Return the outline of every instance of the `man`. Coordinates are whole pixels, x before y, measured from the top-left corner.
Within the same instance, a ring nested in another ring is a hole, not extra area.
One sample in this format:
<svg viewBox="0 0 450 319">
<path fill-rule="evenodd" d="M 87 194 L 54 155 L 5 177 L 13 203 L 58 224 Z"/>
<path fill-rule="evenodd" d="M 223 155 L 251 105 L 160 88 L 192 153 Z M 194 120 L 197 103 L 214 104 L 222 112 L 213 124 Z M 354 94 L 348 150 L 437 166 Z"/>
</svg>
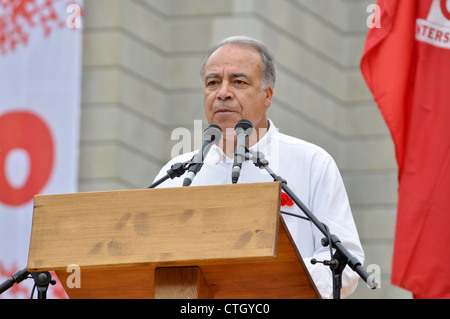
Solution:
<svg viewBox="0 0 450 319">
<path fill-rule="evenodd" d="M 204 161 L 204 165 L 192 182 L 193 186 L 206 185 L 231 184 L 231 174 L 236 142 L 235 125 L 242 119 L 250 120 L 254 128 L 249 140 L 249 150 L 263 152 L 272 170 L 286 180 L 291 189 L 319 220 L 327 225 L 354 257 L 363 263 L 364 255 L 353 219 L 345 189 L 337 167 L 331 156 L 319 147 L 301 140 L 281 134 L 267 117 L 266 112 L 271 105 L 276 77 L 275 61 L 265 45 L 256 40 L 245 37 L 231 37 L 212 47 L 206 56 L 201 67 L 201 75 L 204 82 L 204 109 L 209 124 L 217 124 L 222 130 L 224 138 L 216 145 L 212 146 Z M 312 223 L 292 216 L 282 215 L 317 287 L 323 298 L 333 298 L 331 272 L 328 266 L 310 264 L 311 259 L 330 260 L 330 249 L 321 245 L 321 240 L 324 236 Z M 272 182 L 273 178 L 250 161 L 245 161 L 242 165 L 239 183 Z M 354 292 L 359 276 L 346 266 L 343 276 L 342 298 Z M 182 163 L 192 159 L 198 151 L 176 157 L 165 166 L 154 180 L 158 180 L 165 175 L 174 163 Z M 162 183 L 161 187 L 181 187 L 185 176 Z M 282 207 L 282 211 L 303 215 L 302 211 L 294 205 Z"/>
</svg>

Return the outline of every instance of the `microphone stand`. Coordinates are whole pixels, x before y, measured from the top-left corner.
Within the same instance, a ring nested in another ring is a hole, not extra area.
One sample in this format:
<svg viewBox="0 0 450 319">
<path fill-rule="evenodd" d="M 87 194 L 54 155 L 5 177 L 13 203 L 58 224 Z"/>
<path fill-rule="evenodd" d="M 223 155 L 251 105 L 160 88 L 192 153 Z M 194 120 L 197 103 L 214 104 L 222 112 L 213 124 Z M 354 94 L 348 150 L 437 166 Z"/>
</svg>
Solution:
<svg viewBox="0 0 450 319">
<path fill-rule="evenodd" d="M 33 296 L 35 287 L 37 287 L 38 293 L 38 299 L 47 299 L 47 291 L 50 284 L 55 285 L 57 280 L 54 280 L 49 272 L 35 272 L 31 273 L 27 271 L 27 268 L 26 268 L 16 272 L 16 273 L 11 276 L 13 277 L 9 279 L 0 284 L 0 294 L 1 294 L 9 289 L 16 283 L 18 284 L 29 277 L 30 279 L 29 274 L 34 279 L 35 283 L 31 296 Z"/>
<path fill-rule="evenodd" d="M 336 235 L 330 233 L 328 228 L 325 224 L 320 222 L 314 215 L 300 200 L 287 185 L 287 181 L 274 173 L 269 166 L 269 163 L 261 152 L 254 152 L 247 148 L 246 151 L 252 155 L 255 166 L 266 170 L 276 182 L 280 182 L 284 191 L 304 213 L 307 217 L 325 236 L 322 240 L 322 245 L 325 247 L 329 246 L 332 257 L 331 260 L 319 261 L 315 259 L 310 260 L 312 264 L 321 263 L 331 268 L 333 279 L 333 299 L 341 299 L 342 278 L 342 274 L 346 265 L 347 265 L 361 277 L 371 289 L 377 289 L 377 284 L 373 276 L 370 276 L 362 266 L 361 262 L 355 257 L 344 247 L 339 239 Z M 336 249 L 334 255 L 332 249 L 332 248 Z"/>
<path fill-rule="evenodd" d="M 179 177 L 181 177 L 190 167 L 191 166 L 195 164 L 192 158 L 192 160 L 187 162 L 181 163 L 176 163 L 170 167 L 172 168 L 168 170 L 166 175 L 148 187 L 147 186 L 148 189 L 155 188 L 170 178 L 173 179 Z"/>
</svg>

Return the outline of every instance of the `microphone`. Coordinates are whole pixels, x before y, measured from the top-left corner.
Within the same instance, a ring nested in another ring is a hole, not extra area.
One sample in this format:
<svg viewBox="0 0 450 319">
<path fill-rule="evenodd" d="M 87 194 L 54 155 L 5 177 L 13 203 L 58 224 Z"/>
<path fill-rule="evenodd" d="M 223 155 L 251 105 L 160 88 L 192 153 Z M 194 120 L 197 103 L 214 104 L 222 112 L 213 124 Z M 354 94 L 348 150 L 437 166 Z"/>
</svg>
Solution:
<svg viewBox="0 0 450 319">
<path fill-rule="evenodd" d="M 247 140 L 252 133 L 253 129 L 253 124 L 249 121 L 244 119 L 238 122 L 235 128 L 235 130 L 237 137 L 237 142 L 235 150 L 234 162 L 232 170 L 232 184 L 236 184 L 239 178 L 242 164 L 246 159 Z"/>
<path fill-rule="evenodd" d="M 217 144 L 221 138 L 222 134 L 222 131 L 219 126 L 213 124 L 209 126 L 204 130 L 204 135 L 203 142 L 202 146 L 198 153 L 192 159 L 191 163 L 195 163 L 190 167 L 182 186 L 189 186 L 202 167 L 203 165 L 203 161 L 213 144 Z"/>
</svg>

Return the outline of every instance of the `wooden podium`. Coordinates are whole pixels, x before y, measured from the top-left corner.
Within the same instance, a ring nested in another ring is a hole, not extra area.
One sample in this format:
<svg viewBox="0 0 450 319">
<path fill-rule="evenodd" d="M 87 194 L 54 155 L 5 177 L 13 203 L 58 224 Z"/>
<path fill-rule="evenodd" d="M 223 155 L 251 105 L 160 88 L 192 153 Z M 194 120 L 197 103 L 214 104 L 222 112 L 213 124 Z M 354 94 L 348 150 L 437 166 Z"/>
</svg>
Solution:
<svg viewBox="0 0 450 319">
<path fill-rule="evenodd" d="M 35 196 L 33 222 L 27 270 L 31 272 L 40 271 L 55 271 L 70 298 L 116 298 L 139 299 L 144 298 L 167 299 L 177 298 L 258 299 L 321 298 L 280 216 L 280 183 L 267 183 L 119 191 Z M 82 288 L 69 288 L 71 272 L 67 271 L 69 265 L 78 265 L 81 269 L 79 279 Z"/>
</svg>

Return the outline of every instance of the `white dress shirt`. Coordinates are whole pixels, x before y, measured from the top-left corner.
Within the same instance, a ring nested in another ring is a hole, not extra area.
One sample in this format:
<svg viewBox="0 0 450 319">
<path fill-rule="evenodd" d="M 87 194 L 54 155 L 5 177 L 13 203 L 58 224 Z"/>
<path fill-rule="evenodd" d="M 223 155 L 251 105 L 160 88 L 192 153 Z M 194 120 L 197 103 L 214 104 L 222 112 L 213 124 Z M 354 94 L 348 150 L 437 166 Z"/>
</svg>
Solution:
<svg viewBox="0 0 450 319">
<path fill-rule="evenodd" d="M 340 173 L 332 157 L 320 147 L 296 138 L 279 133 L 273 123 L 269 119 L 270 127 L 266 133 L 250 150 L 262 152 L 269 163 L 270 168 L 278 175 L 287 181 L 287 185 L 318 219 L 329 227 L 331 233 L 336 235 L 347 250 L 363 264 L 364 254 L 350 208 L 348 197 Z M 288 215 L 282 215 L 311 276 L 323 298 L 333 298 L 332 276 L 329 267 L 321 264 L 312 265 L 309 261 L 313 258 L 319 260 L 331 260 L 329 247 L 322 247 L 321 240 L 324 236 L 311 222 Z M 231 175 L 233 160 L 225 155 L 221 148 L 214 144 L 205 158 L 203 167 L 193 180 L 191 186 L 231 184 Z M 273 178 L 263 169 L 256 167 L 252 161 L 247 161 L 242 164 L 241 174 L 238 183 L 272 182 Z M 356 273 L 347 266 L 343 272 L 341 297 L 343 298 L 351 294 L 356 287 L 359 277 Z M 178 156 L 165 165 L 155 179 L 156 181 L 165 176 L 173 164 L 185 162 L 191 160 L 197 151 Z M 158 187 L 182 187 L 184 176 L 173 179 L 169 179 Z M 295 205 L 291 207 L 285 206 L 281 207 L 282 211 L 304 216 L 303 212 Z"/>
</svg>

